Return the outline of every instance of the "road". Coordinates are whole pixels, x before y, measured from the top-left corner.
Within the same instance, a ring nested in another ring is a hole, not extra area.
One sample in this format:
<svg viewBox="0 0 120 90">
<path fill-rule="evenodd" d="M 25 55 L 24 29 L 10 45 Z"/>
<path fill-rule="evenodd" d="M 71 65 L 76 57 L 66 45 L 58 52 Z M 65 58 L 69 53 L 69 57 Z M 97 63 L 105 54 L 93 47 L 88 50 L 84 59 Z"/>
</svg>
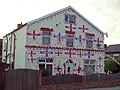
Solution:
<svg viewBox="0 0 120 90">
<path fill-rule="evenodd" d="M 81 89 L 84 90 L 120 90 L 120 86 L 115 86 L 117 87 L 113 87 L 103 88 L 98 88 L 86 89 Z"/>
</svg>

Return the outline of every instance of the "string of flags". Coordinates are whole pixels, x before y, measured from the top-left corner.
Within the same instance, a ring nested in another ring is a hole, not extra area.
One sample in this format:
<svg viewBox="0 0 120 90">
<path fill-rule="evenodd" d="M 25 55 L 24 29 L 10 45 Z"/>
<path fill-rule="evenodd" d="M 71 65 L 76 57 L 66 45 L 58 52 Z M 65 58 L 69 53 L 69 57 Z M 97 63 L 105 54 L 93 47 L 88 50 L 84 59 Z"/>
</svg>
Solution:
<svg viewBox="0 0 120 90">
<path fill-rule="evenodd" d="M 96 43 L 98 44 L 103 43 L 103 40 L 100 40 L 100 38 L 95 39 L 94 36 L 92 36 L 86 33 L 86 36 L 85 37 L 81 35 L 76 36 L 78 35 L 74 35 L 73 39 L 76 41 L 78 41 L 81 45 L 82 43 L 83 42 L 91 38 L 93 38 L 91 40 Z M 63 40 L 67 38 L 67 36 L 66 35 L 59 32 L 56 34 L 53 33 L 53 36 L 52 36 L 55 40 L 56 38 L 57 44 L 63 43 L 62 42 Z M 30 34 L 30 32 L 26 32 L 28 33 L 26 34 L 32 38 L 32 40 L 39 41 L 35 39 L 38 39 L 36 38 L 42 36 L 41 33 L 36 33 L 34 29 Z M 71 30 L 70 32 L 72 32 Z M 47 38 L 46 37 L 46 39 L 47 39 Z M 28 42 L 27 41 L 27 43 L 28 43 Z"/>
<path fill-rule="evenodd" d="M 108 32 L 104 33 L 104 34 L 108 39 L 108 33 L 106 33 Z"/>
<path fill-rule="evenodd" d="M 28 58 L 27 59 L 32 61 L 33 62 L 35 60 L 37 60 L 36 57 L 38 55 L 41 57 L 47 58 L 51 58 L 55 56 L 59 56 L 57 57 L 65 55 L 63 56 L 65 57 L 72 58 L 76 57 L 89 58 L 87 59 L 93 58 L 94 58 L 94 57 L 96 53 L 96 52 L 99 53 L 104 53 L 104 50 L 96 50 L 96 51 L 94 50 L 80 49 L 75 49 L 77 48 L 72 49 L 68 48 L 65 48 L 61 49 L 63 48 L 49 47 L 45 47 L 47 48 L 40 46 L 42 47 L 36 46 L 26 46 L 26 50 L 27 54 L 26 52 Z M 100 57 L 98 58 L 100 62 L 103 58 L 101 57 Z M 38 50 L 39 52 L 37 53 L 40 53 L 36 55 L 36 50 Z M 39 47 L 39 50 L 38 49 Z"/>
</svg>

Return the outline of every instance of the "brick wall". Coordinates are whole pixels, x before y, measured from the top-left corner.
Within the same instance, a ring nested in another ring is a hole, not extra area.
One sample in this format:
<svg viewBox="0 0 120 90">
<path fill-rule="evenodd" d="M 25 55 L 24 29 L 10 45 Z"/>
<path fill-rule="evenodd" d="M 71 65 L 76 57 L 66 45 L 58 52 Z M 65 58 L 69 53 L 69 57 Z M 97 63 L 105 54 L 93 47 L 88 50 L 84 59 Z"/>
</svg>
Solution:
<svg viewBox="0 0 120 90">
<path fill-rule="evenodd" d="M 40 71 L 34 70 L 22 69 L 18 69 L 16 70 L 12 70 L 6 73 L 6 80 L 5 85 L 5 90 L 77 90 L 89 88 L 94 88 L 105 87 L 120 86 L 120 73 L 111 75 L 97 74 L 82 76 L 82 79 L 77 77 L 77 79 L 80 79 L 78 80 L 77 81 L 77 82 L 73 81 L 74 77 L 76 78 L 76 76 L 74 75 L 63 76 L 60 77 L 59 74 L 58 77 L 56 75 L 55 77 L 56 79 L 51 82 L 53 83 L 49 82 L 46 82 L 53 79 L 54 79 L 54 76 L 47 77 L 43 78 L 42 77 L 42 72 Z M 61 80 L 64 80 L 64 81 L 59 80 L 61 79 L 61 77 L 64 79 Z M 68 77 L 70 79 L 72 79 L 67 81 Z M 47 80 L 43 83 L 44 80 L 43 79 Z M 82 82 L 78 82 L 80 80 Z M 0 89 L 0 90 L 4 90 L 4 89 Z M 51 77 L 53 78 L 51 79 L 50 79 Z M 56 82 L 58 83 L 55 83 Z M 63 83 L 65 84 L 62 84 Z"/>
<path fill-rule="evenodd" d="M 50 81 L 49 85 L 47 82 L 45 86 L 45 81 L 43 85 L 41 85 L 39 90 L 77 90 L 89 88 L 96 88 L 105 87 L 120 86 L 120 73 L 116 73 L 118 74 L 108 74 L 110 75 L 104 74 L 94 74 L 83 76 L 82 77 L 82 82 L 76 83 L 77 82 L 73 83 L 71 83 L 67 84 L 69 83 L 63 84 L 61 84 L 61 79 L 59 83 L 59 78 L 58 80 L 56 79 L 57 80 L 57 84 L 52 85 L 54 84 L 53 83 L 54 79 L 52 82 L 52 84 Z M 44 81 L 43 79 L 42 81 Z M 50 86 L 50 82 L 51 84 Z M 48 77 L 47 78 L 48 80 Z"/>
<path fill-rule="evenodd" d="M 55 85 L 51 85 L 39 86 L 42 87 L 38 90 L 77 90 L 91 88 L 95 88 L 106 87 L 119 86 L 120 86 L 120 80 L 115 80 L 113 81 L 109 81 L 95 82 L 88 82 L 84 83 L 70 84 L 65 84 Z"/>
</svg>

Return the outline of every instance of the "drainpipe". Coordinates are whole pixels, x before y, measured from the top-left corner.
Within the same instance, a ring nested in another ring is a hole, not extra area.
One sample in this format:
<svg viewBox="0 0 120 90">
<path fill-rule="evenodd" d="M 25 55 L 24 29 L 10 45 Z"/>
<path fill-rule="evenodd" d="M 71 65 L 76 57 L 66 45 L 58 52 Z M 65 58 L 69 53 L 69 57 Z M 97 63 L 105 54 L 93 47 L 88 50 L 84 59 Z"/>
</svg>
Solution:
<svg viewBox="0 0 120 90">
<path fill-rule="evenodd" d="M 14 41 L 13 54 L 13 68 L 14 68 L 15 56 L 16 43 L 16 36 L 14 32 Z"/>
<path fill-rule="evenodd" d="M 12 63 L 11 59 L 12 55 L 12 34 L 11 32 L 11 36 L 10 45 L 10 56 L 9 60 L 10 64 L 10 70 L 12 70 Z"/>
<path fill-rule="evenodd" d="M 7 64 L 8 52 L 8 39 L 7 35 L 5 36 L 7 41 L 6 44 L 5 48 L 6 46 L 6 52 L 5 59 Z"/>
</svg>

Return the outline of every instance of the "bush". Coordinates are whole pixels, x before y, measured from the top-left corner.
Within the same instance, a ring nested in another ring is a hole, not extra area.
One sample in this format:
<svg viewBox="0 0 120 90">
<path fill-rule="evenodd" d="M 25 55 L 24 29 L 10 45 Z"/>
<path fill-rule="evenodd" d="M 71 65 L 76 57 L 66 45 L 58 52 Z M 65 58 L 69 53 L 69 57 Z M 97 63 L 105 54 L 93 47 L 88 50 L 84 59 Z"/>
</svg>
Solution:
<svg viewBox="0 0 120 90">
<path fill-rule="evenodd" d="M 112 71 L 113 74 L 120 72 L 120 67 L 114 60 L 110 59 L 106 61 L 105 62 L 105 72 L 109 71 L 108 70 Z M 120 60 L 116 60 L 119 62 L 120 64 Z"/>
<path fill-rule="evenodd" d="M 43 69 L 42 72 L 42 77 L 49 76 L 49 71 L 47 69 Z"/>
</svg>

